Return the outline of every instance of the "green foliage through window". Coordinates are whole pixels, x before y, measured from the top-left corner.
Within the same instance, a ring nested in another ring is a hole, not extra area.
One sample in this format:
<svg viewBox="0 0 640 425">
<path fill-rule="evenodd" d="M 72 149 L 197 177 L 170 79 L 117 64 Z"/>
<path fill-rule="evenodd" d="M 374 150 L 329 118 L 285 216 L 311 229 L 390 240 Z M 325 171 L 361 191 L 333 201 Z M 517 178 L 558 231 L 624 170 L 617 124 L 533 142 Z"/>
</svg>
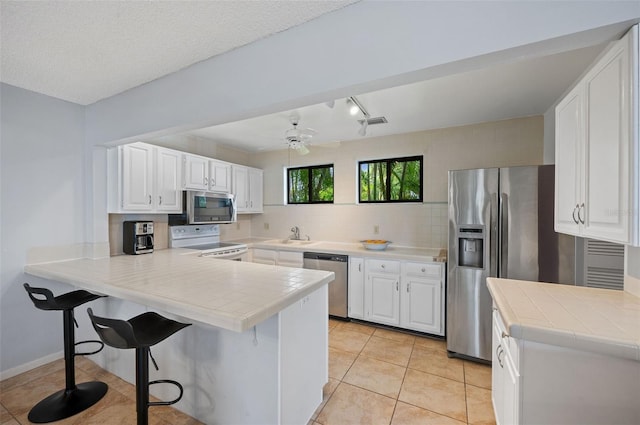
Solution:
<svg viewBox="0 0 640 425">
<path fill-rule="evenodd" d="M 423 178 L 422 163 L 423 165 L 423 156 L 396 158 L 359 162 L 359 203 L 407 202 L 422 202 L 423 198 L 422 182 Z"/>
<path fill-rule="evenodd" d="M 288 185 L 288 204 L 294 204 L 323 203 L 333 203 L 334 197 L 334 175 L 333 164 L 326 165 L 292 168 L 287 169 Z"/>
</svg>

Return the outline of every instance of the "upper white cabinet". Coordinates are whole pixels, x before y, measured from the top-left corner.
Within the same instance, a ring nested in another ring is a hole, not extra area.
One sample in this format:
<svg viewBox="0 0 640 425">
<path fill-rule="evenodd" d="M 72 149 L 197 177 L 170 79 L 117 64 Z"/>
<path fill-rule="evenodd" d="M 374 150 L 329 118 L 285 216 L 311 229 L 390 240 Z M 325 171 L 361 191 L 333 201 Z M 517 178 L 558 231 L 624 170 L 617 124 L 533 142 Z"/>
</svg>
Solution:
<svg viewBox="0 0 640 425">
<path fill-rule="evenodd" d="M 157 213 L 162 212 L 182 212 L 182 199 L 179 184 L 181 172 L 181 153 L 167 149 L 157 147 L 143 143 L 134 143 L 129 145 L 119 146 L 108 151 L 108 210 L 112 213 L 137 212 Z"/>
<path fill-rule="evenodd" d="M 196 190 L 207 191 L 209 188 L 209 158 L 196 155 L 184 154 L 184 189 L 191 190 Z"/>
<path fill-rule="evenodd" d="M 263 211 L 263 171 L 255 168 L 237 165 L 232 165 L 232 192 L 235 196 L 238 213 L 255 213 Z"/>
<path fill-rule="evenodd" d="M 209 160 L 209 191 L 228 193 L 231 192 L 231 165 L 232 164 L 217 160 Z"/>
<path fill-rule="evenodd" d="M 640 183 L 638 178 L 640 151 L 638 136 L 638 27 L 634 26 L 624 37 L 611 45 L 556 108 L 556 164 L 555 231 L 579 236 L 638 246 L 640 242 L 639 212 L 640 208 Z"/>
<path fill-rule="evenodd" d="M 181 152 L 162 148 L 155 148 L 155 171 L 156 175 L 155 182 L 157 186 L 155 190 L 156 196 L 156 210 L 166 212 L 182 212 L 182 199 L 181 178 L 182 156 Z"/>
</svg>

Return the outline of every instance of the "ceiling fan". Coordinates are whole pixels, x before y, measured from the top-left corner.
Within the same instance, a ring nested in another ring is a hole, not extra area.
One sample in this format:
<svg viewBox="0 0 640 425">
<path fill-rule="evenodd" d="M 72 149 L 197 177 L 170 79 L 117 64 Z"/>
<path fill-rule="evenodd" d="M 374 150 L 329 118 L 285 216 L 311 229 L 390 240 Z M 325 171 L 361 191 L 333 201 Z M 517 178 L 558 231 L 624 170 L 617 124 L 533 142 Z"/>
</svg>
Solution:
<svg viewBox="0 0 640 425">
<path fill-rule="evenodd" d="M 300 118 L 297 113 L 292 113 L 289 118 L 292 125 L 292 127 L 286 131 L 284 136 L 290 150 L 294 150 L 301 155 L 309 154 L 309 150 L 306 145 L 307 143 L 317 132 L 310 128 L 298 128 Z"/>
</svg>

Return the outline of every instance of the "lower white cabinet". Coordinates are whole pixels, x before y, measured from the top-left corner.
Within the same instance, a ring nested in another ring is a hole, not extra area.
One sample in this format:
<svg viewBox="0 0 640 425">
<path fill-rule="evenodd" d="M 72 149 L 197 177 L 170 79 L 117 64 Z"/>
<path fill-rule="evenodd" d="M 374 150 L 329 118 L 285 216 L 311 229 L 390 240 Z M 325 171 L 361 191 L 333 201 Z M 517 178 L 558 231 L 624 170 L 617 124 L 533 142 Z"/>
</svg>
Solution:
<svg viewBox="0 0 640 425">
<path fill-rule="evenodd" d="M 266 249 L 260 249 L 256 248 L 252 250 L 251 262 L 255 263 L 284 266 L 289 267 L 303 268 L 303 252 L 287 251 L 281 251 Z"/>
<path fill-rule="evenodd" d="M 402 265 L 400 308 L 401 314 L 401 327 L 438 335 L 443 335 L 443 287 L 444 263 L 435 263 L 431 264 L 407 262 Z"/>
<path fill-rule="evenodd" d="M 349 293 L 348 297 L 349 317 L 443 336 L 444 332 L 444 296 L 445 263 L 420 263 L 416 262 L 355 257 L 350 257 L 349 272 Z"/>
<path fill-rule="evenodd" d="M 494 310 L 493 315 L 492 350 L 493 354 L 492 367 L 492 401 L 497 424 L 502 425 L 519 423 L 519 403 L 520 399 L 519 394 L 519 356 L 518 349 L 519 345 L 516 340 L 508 336 L 505 327 L 497 310 Z"/>
<path fill-rule="evenodd" d="M 399 261 L 371 259 L 365 259 L 365 289 L 364 293 L 365 313 L 365 319 L 373 322 L 396 326 L 400 324 L 399 286 L 400 284 L 400 265 Z"/>
<path fill-rule="evenodd" d="M 364 271 L 364 259 L 360 257 L 349 257 L 348 284 L 348 317 L 359 319 L 364 319 L 364 284 L 365 280 Z"/>
</svg>

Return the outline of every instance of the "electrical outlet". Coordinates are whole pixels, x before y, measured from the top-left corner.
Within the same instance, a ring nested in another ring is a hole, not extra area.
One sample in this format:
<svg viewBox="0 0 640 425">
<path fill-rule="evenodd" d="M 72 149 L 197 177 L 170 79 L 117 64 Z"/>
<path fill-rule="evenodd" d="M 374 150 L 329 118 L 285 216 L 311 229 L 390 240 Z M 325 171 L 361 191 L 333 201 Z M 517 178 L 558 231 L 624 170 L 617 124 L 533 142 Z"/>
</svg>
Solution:
<svg viewBox="0 0 640 425">
<path fill-rule="evenodd" d="M 374 229 L 373 230 L 374 234 L 377 234 L 375 235 L 379 234 L 379 225 L 374 225 Z"/>
<path fill-rule="evenodd" d="M 265 222 L 263 226 L 264 228 L 264 230 L 269 230 L 269 223 Z"/>
</svg>

